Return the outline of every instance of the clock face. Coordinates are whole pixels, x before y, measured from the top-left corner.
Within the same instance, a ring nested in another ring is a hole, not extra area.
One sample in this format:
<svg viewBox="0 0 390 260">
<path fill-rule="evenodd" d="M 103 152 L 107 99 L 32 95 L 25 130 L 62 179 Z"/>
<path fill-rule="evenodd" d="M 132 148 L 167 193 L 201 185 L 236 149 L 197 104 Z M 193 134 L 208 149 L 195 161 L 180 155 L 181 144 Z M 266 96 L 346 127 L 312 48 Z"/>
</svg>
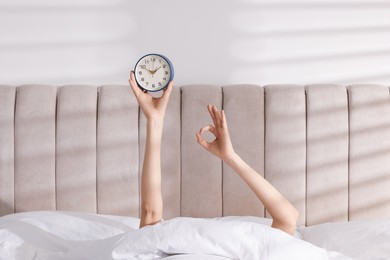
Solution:
<svg viewBox="0 0 390 260">
<path fill-rule="evenodd" d="M 144 56 L 136 63 L 134 71 L 136 81 L 139 87 L 147 91 L 151 91 L 152 92 L 162 90 L 167 87 L 169 81 L 173 79 L 173 67 L 170 61 L 165 57 L 161 55 L 157 54 L 149 54 Z"/>
</svg>

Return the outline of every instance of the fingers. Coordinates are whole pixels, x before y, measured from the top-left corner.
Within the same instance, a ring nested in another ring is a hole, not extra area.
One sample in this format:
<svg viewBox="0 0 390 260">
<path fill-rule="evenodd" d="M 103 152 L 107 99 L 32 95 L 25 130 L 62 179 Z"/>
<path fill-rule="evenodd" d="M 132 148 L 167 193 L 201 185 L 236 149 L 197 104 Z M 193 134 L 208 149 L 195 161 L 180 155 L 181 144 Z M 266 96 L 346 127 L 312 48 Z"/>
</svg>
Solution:
<svg viewBox="0 0 390 260">
<path fill-rule="evenodd" d="M 209 125 L 201 128 L 198 133 L 196 133 L 197 140 L 199 144 L 208 150 L 209 150 L 211 143 L 206 141 L 202 136 L 203 133 L 208 131 L 212 133 L 217 137 L 217 135 L 215 127 L 211 125 Z"/>
<path fill-rule="evenodd" d="M 222 125 L 222 127 L 227 129 L 228 127 L 227 128 L 227 123 L 225 114 L 224 110 L 221 110 Z"/>
<path fill-rule="evenodd" d="M 163 100 L 165 106 L 168 102 L 173 88 L 173 80 L 171 80 L 168 85 L 166 89 L 164 91 L 162 96 L 161 97 L 162 101 Z"/>
<path fill-rule="evenodd" d="M 209 105 L 207 105 L 207 108 L 212 119 L 215 126 L 216 126 L 216 121 L 212 108 L 213 110 L 213 106 Z"/>
<path fill-rule="evenodd" d="M 209 131 L 215 135 L 217 138 L 217 133 L 215 127 L 211 125 L 207 125 L 209 126 L 202 127 L 199 131 L 199 133 L 201 136 L 204 132 Z"/>
<path fill-rule="evenodd" d="M 211 116 L 215 126 L 218 127 L 222 128 L 227 127 L 226 118 L 224 112 L 224 110 L 222 110 L 219 112 L 216 106 L 212 105 L 208 105 L 207 107 L 210 114 L 210 116 Z"/>
<path fill-rule="evenodd" d="M 219 113 L 217 108 L 215 107 L 217 106 L 213 106 L 212 112 L 213 112 L 215 119 L 215 126 L 219 128 L 223 127 L 222 126 L 222 119 L 220 113 Z"/>
<path fill-rule="evenodd" d="M 200 133 L 196 133 L 197 140 L 200 145 L 206 149 L 209 150 L 210 144 L 204 139 L 203 138 Z"/>
<path fill-rule="evenodd" d="M 217 106 L 208 105 L 207 107 L 211 117 L 212 117 L 214 124 L 217 128 L 226 128 L 227 130 L 227 123 L 225 114 L 224 110 L 221 110 L 220 113 L 216 107 Z"/>
<path fill-rule="evenodd" d="M 142 92 L 141 89 L 138 87 L 135 81 L 134 71 L 131 71 L 130 76 L 129 83 L 133 91 L 137 98 Z"/>
<path fill-rule="evenodd" d="M 129 83 L 135 83 L 135 80 L 134 71 L 132 71 L 131 70 L 130 75 Z"/>
<path fill-rule="evenodd" d="M 171 80 L 168 85 L 167 88 L 164 89 L 164 95 L 165 93 L 165 92 L 170 91 L 172 91 L 172 89 L 174 81 L 172 80 Z"/>
</svg>

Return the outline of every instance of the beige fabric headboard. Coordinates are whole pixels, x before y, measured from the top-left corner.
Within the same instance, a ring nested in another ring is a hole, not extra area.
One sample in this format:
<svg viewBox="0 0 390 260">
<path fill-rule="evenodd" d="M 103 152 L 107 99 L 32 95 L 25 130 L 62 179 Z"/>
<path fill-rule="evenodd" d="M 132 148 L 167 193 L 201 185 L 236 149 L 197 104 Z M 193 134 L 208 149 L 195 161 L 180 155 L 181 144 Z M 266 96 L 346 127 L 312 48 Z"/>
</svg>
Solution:
<svg viewBox="0 0 390 260">
<path fill-rule="evenodd" d="M 163 136 L 162 161 L 164 212 L 164 219 L 180 216 L 213 217 L 232 215 L 265 215 L 264 209 L 246 185 L 223 163 L 203 150 L 196 142 L 195 133 L 201 127 L 211 122 L 206 108 L 206 104 L 214 104 L 225 109 L 234 147 L 243 158 L 293 202 L 300 212 L 299 224 L 311 225 L 327 221 L 339 221 L 390 217 L 390 96 L 388 87 L 376 85 L 357 85 L 353 86 L 317 85 L 306 86 L 290 85 L 259 86 L 253 85 L 218 86 L 195 85 L 174 88 L 167 112 Z M 17 212 L 39 210 L 60 210 L 83 211 L 139 217 L 139 174 L 142 166 L 145 137 L 145 120 L 128 86 L 83 86 L 73 85 L 58 87 L 38 85 L 0 86 L 0 215 Z"/>
</svg>

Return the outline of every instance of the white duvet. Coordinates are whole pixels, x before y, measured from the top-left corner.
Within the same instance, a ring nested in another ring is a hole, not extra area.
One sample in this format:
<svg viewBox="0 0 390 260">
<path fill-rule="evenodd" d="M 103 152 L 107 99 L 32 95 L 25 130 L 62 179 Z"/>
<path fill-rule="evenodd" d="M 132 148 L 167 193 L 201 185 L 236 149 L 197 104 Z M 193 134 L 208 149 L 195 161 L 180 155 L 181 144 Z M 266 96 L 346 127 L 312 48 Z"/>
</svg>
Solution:
<svg viewBox="0 0 390 260">
<path fill-rule="evenodd" d="M 384 219 L 382 220 L 367 220 L 344 222 L 327 223 L 309 227 L 300 227 L 299 229 L 305 240 L 328 250 L 334 250 L 358 260 L 390 260 L 390 219 Z"/>
<path fill-rule="evenodd" d="M 330 252 L 263 224 L 243 218 L 198 219 L 192 218 L 177 218 L 154 225 L 138 229 L 139 219 L 83 213 L 57 212 L 30 212 L 9 215 L 0 218 L 0 259 L 44 260 L 83 259 L 157 259 L 162 258 L 170 260 L 179 259 L 206 259 L 215 260 L 238 259 L 244 260 L 249 259 L 269 260 L 278 259 L 300 260 L 311 259 L 351 259 L 334 252 Z"/>
</svg>

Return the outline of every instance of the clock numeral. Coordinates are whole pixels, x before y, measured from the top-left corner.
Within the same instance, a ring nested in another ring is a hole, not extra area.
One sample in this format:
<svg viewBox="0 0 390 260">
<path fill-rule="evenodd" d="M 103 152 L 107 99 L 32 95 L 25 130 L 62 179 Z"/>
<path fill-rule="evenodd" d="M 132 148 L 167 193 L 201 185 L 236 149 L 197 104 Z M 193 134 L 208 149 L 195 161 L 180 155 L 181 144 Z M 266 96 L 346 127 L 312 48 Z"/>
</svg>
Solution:
<svg viewBox="0 0 390 260">
<path fill-rule="evenodd" d="M 162 61 L 163 60 L 159 59 L 159 63 L 162 63 Z"/>
<path fill-rule="evenodd" d="M 159 81 L 158 84 L 161 88 L 162 84 L 161 81 L 160 83 Z"/>
<path fill-rule="evenodd" d="M 141 81 L 144 81 L 146 79 L 142 78 L 141 77 Z"/>
<path fill-rule="evenodd" d="M 149 64 L 149 60 L 145 60 L 145 64 Z"/>
<path fill-rule="evenodd" d="M 141 75 L 142 75 L 142 71 L 139 71 L 138 74 Z"/>
<path fill-rule="evenodd" d="M 168 71 L 165 71 L 165 75 L 168 75 Z"/>
<path fill-rule="evenodd" d="M 155 88 L 155 84 L 152 84 L 152 87 Z"/>
<path fill-rule="evenodd" d="M 166 65 L 164 63 L 163 68 L 166 68 Z"/>
<path fill-rule="evenodd" d="M 140 65 L 141 70 L 142 69 L 146 69 L 146 66 L 144 65 Z"/>
<path fill-rule="evenodd" d="M 151 58 L 152 62 L 155 62 L 156 60 L 156 58 Z"/>
<path fill-rule="evenodd" d="M 149 83 L 149 82 L 144 82 L 146 83 L 146 87 Z"/>
<path fill-rule="evenodd" d="M 167 80 L 166 76 L 165 78 L 164 76 L 163 80 Z"/>
</svg>

